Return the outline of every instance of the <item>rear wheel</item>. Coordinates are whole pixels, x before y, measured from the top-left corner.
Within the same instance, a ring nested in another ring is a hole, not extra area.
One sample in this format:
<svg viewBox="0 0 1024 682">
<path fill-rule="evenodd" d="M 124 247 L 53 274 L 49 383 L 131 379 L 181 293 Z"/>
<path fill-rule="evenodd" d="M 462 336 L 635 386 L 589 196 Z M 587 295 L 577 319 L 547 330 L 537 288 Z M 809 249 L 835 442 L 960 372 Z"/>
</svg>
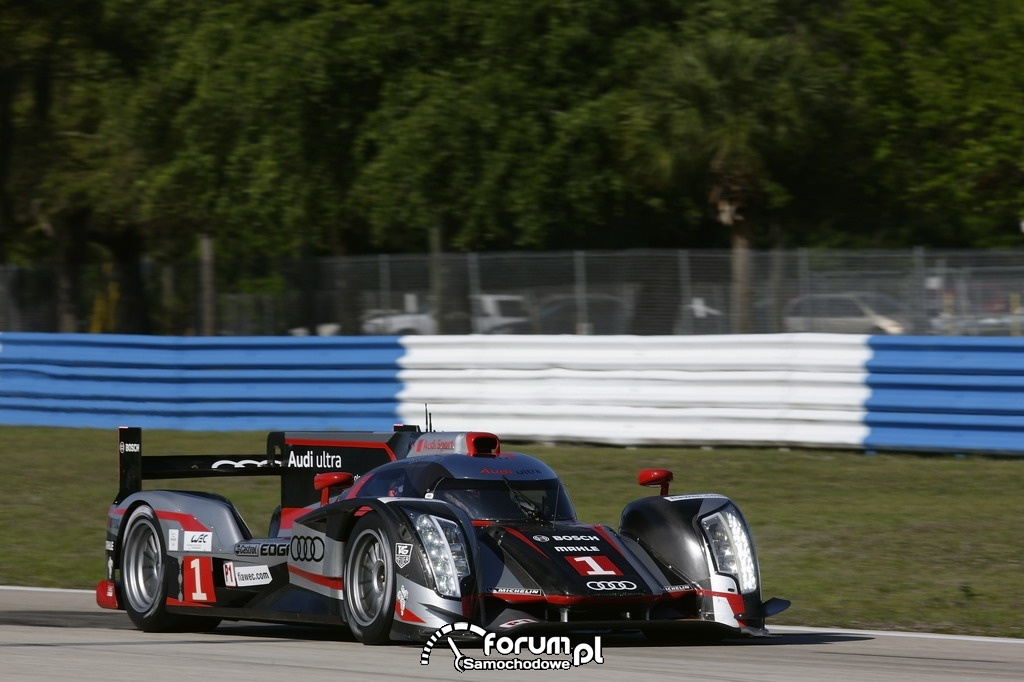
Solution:
<svg viewBox="0 0 1024 682">
<path fill-rule="evenodd" d="M 127 520 L 121 551 L 121 578 L 126 611 L 137 628 L 149 632 L 176 630 L 205 630 L 216 628 L 220 619 L 174 615 L 167 613 L 166 607 L 168 562 L 159 523 L 151 506 L 142 505 L 134 509 Z"/>
<path fill-rule="evenodd" d="M 356 525 L 350 537 L 348 553 L 344 571 L 344 606 L 346 619 L 355 637 L 364 644 L 380 644 L 389 641 L 393 621 L 396 588 L 395 583 L 394 562 L 391 551 L 392 544 L 387 530 L 375 515 L 370 514 L 363 517 Z"/>
</svg>

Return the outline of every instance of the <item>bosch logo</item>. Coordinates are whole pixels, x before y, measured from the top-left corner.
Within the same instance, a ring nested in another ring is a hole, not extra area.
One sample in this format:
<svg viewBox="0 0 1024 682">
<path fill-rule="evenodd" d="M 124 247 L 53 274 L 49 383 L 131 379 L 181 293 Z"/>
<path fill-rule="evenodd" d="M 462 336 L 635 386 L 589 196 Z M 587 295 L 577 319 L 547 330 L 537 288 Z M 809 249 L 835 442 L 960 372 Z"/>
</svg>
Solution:
<svg viewBox="0 0 1024 682">
<path fill-rule="evenodd" d="M 290 552 L 292 560 L 318 562 L 324 558 L 324 545 L 323 540 L 317 537 L 297 536 L 292 538 L 290 546 Z"/>
<path fill-rule="evenodd" d="M 550 540 L 551 539 L 547 536 L 543 535 L 534 535 L 533 537 L 532 535 L 534 541 L 541 542 L 549 542 Z"/>
<path fill-rule="evenodd" d="M 122 440 L 119 444 L 119 452 L 122 454 L 126 452 L 133 453 L 140 452 L 141 448 L 140 444 L 136 443 L 127 443 Z"/>
<path fill-rule="evenodd" d="M 637 586 L 634 582 L 628 581 L 590 581 L 586 583 L 588 588 L 597 591 L 625 591 L 636 590 Z"/>
</svg>

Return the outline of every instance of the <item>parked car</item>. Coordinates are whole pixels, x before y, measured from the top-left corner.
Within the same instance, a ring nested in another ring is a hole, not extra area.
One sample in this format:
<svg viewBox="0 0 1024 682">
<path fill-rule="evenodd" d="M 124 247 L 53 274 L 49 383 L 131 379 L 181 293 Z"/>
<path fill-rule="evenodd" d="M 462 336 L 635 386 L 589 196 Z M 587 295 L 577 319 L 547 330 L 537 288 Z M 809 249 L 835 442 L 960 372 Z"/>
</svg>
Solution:
<svg viewBox="0 0 1024 682">
<path fill-rule="evenodd" d="M 784 316 L 784 324 L 786 332 L 812 332 L 878 334 L 907 334 L 913 332 L 910 311 L 896 300 L 883 294 L 871 292 L 845 292 L 843 293 L 815 294 L 798 297 L 787 305 Z"/>
<path fill-rule="evenodd" d="M 587 334 L 600 335 L 627 334 L 631 333 L 632 317 L 631 309 L 624 300 L 606 294 L 589 294 L 582 297 L 571 295 L 559 295 L 548 298 L 540 306 L 534 319 L 506 323 L 494 328 L 492 333 L 501 334 Z"/>
<path fill-rule="evenodd" d="M 567 296 L 548 299 L 541 308 L 538 314 L 538 324 L 541 334 L 587 334 L 602 335 L 630 333 L 631 316 L 629 308 L 623 300 L 609 295 L 592 294 L 584 297 Z"/>
<path fill-rule="evenodd" d="M 529 315 L 523 296 L 503 294 L 481 294 L 471 296 L 472 317 L 472 332 L 477 333 L 495 333 L 495 328 L 504 325 L 529 322 Z M 429 301 L 424 301 L 417 310 L 410 312 L 392 311 L 375 311 L 365 318 L 362 324 L 362 330 L 364 334 L 425 335 L 437 334 L 438 329 L 432 306 Z"/>
</svg>

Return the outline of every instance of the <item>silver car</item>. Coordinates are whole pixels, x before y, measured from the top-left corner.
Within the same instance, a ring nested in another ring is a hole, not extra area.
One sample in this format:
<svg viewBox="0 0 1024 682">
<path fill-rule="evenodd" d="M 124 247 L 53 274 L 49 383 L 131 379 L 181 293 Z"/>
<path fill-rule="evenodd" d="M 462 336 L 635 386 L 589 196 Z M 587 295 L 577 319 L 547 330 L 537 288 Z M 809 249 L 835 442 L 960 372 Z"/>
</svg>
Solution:
<svg viewBox="0 0 1024 682">
<path fill-rule="evenodd" d="M 814 294 L 796 298 L 787 305 L 784 317 L 785 330 L 789 332 L 811 332 L 877 334 L 910 334 L 913 330 L 909 310 L 896 300 L 883 294 L 871 292 L 845 292 L 832 294 Z"/>
</svg>

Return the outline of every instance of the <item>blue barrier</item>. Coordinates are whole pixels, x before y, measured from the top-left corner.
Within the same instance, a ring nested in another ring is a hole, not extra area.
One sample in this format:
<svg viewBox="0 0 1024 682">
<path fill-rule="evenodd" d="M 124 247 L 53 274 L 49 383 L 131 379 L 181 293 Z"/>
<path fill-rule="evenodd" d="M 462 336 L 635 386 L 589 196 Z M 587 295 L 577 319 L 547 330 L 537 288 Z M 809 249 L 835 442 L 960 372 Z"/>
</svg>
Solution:
<svg viewBox="0 0 1024 682">
<path fill-rule="evenodd" d="M 164 337 L 112 335 L 0 333 L 0 424 L 110 428 L 127 423 L 148 428 L 209 431 L 295 429 L 326 430 L 389 430 L 396 420 L 399 360 L 404 351 L 396 337 Z"/>
<path fill-rule="evenodd" d="M 1024 339 L 1009 337 L 879 337 L 868 340 L 873 357 L 867 362 L 869 395 L 865 422 L 869 429 L 863 445 L 868 448 L 877 449 L 957 452 L 980 452 L 992 454 L 1024 454 Z"/>
</svg>

